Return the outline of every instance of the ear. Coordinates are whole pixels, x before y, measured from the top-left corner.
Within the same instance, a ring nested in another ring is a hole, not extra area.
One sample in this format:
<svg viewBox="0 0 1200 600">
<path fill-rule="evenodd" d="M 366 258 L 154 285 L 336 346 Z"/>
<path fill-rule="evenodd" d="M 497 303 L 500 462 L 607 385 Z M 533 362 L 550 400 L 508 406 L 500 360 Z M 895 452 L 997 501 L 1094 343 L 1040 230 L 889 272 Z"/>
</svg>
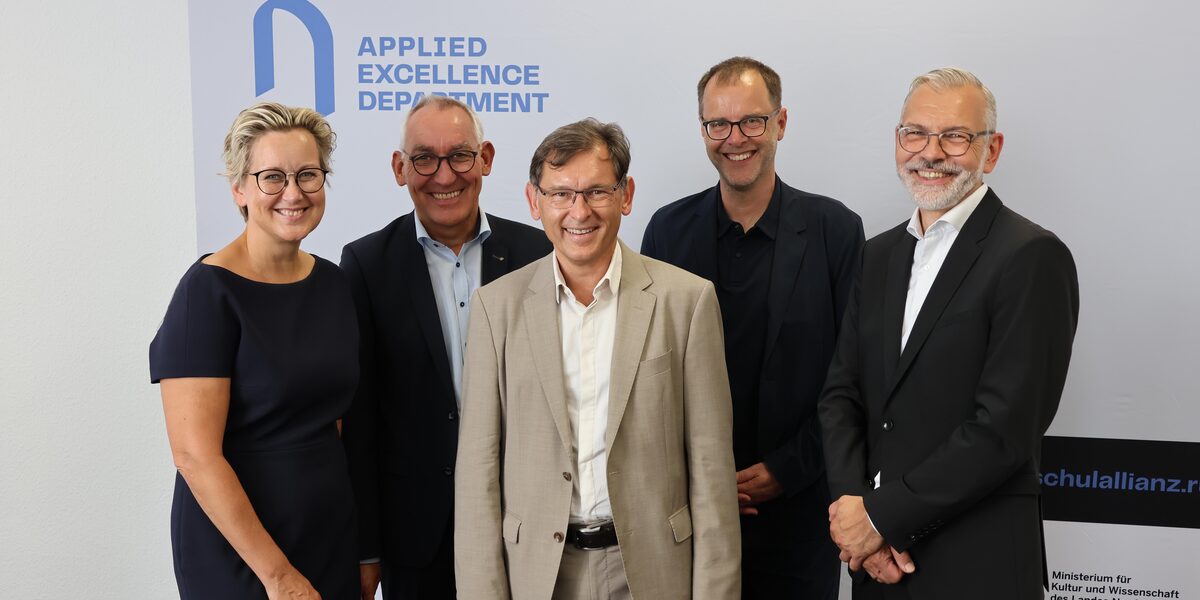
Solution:
<svg viewBox="0 0 1200 600">
<path fill-rule="evenodd" d="M 778 121 L 778 128 L 777 141 L 780 141 L 784 139 L 785 132 L 787 121 L 787 111 L 786 107 L 781 107 L 777 117 Z"/>
<path fill-rule="evenodd" d="M 403 172 L 404 161 L 402 152 L 398 150 L 393 152 L 391 162 L 392 170 L 394 174 L 397 184 L 402 187 L 407 183 Z"/>
<path fill-rule="evenodd" d="M 231 183 L 231 192 L 236 204 L 239 208 L 246 208 L 249 200 L 246 195 L 246 192 L 243 188 L 243 183 L 246 179 L 246 176 L 237 178 L 234 182 Z"/>
<path fill-rule="evenodd" d="M 631 214 L 634 193 L 635 191 L 635 183 L 633 177 L 628 177 L 624 186 L 625 190 L 624 197 L 620 205 L 621 214 L 627 216 Z"/>
<path fill-rule="evenodd" d="M 537 198 L 537 191 L 533 184 L 527 182 L 525 186 L 525 193 L 527 201 L 529 205 L 530 213 L 533 220 L 538 221 L 540 220 L 540 207 Z"/>
<path fill-rule="evenodd" d="M 482 175 L 486 176 L 489 175 L 492 168 L 495 152 L 493 144 L 489 141 L 484 141 L 481 147 L 479 158 L 482 162 Z"/>
<path fill-rule="evenodd" d="M 990 136 L 988 147 L 988 156 L 983 168 L 983 173 L 990 173 L 993 171 L 1002 151 L 1004 140 L 1003 133 L 997 132 Z"/>
</svg>

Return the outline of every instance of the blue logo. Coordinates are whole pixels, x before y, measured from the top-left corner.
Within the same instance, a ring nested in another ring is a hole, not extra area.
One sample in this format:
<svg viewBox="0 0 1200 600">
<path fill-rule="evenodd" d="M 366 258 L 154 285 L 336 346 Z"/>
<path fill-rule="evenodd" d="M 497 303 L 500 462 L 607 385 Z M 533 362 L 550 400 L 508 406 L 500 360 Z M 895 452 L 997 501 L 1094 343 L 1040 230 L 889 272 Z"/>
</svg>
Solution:
<svg viewBox="0 0 1200 600">
<path fill-rule="evenodd" d="M 288 12 L 297 18 L 307 29 L 313 41 L 315 100 L 315 110 L 323 115 L 330 115 L 335 108 L 334 90 L 333 41 L 332 32 L 328 22 L 321 12 L 307 0 L 267 0 L 259 7 L 253 19 L 253 36 L 256 97 L 275 88 L 275 71 L 273 45 L 272 13 L 275 9 Z"/>
</svg>

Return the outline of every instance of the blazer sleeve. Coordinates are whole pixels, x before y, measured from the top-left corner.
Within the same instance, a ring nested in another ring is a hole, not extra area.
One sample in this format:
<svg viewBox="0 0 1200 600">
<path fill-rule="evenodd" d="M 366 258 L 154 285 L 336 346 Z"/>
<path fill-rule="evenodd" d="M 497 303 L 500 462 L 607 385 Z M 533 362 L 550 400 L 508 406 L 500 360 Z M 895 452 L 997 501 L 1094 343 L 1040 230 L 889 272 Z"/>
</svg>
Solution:
<svg viewBox="0 0 1200 600">
<path fill-rule="evenodd" d="M 738 597 L 741 589 L 741 554 L 735 471 L 732 450 L 732 409 L 724 357 L 724 346 L 719 308 L 713 286 L 706 281 L 692 316 L 684 358 L 684 405 L 689 486 L 694 542 L 692 596 L 698 600 L 708 599 L 719 600 Z"/>
<path fill-rule="evenodd" d="M 947 521 L 991 493 L 1035 457 L 1041 439 L 1056 412 L 1067 373 L 1078 314 L 1078 284 L 1075 264 L 1068 249 L 1054 235 L 1044 234 L 1021 245 L 999 272 L 988 308 L 990 319 L 989 343 L 973 401 L 973 415 L 958 426 L 936 450 L 900 478 L 885 484 L 864 496 L 866 508 L 878 530 L 891 545 L 902 551 L 913 545 L 931 526 Z"/>
<path fill-rule="evenodd" d="M 503 443 L 502 429 L 504 409 L 501 388 L 500 356 L 486 305 L 477 291 L 471 302 L 468 339 L 464 373 L 464 392 L 462 418 L 455 473 L 454 532 L 456 583 L 459 597 L 506 600 L 511 597 L 504 554 L 500 479 Z"/>
<path fill-rule="evenodd" d="M 763 462 L 783 487 L 785 494 L 790 496 L 818 481 L 827 466 L 823 458 L 822 431 L 818 409 L 814 408 L 821 395 L 813 396 L 798 398 L 797 402 L 813 407 L 792 436 L 781 446 L 766 453 Z M 826 317 L 833 321 L 835 345 L 844 336 L 843 323 L 846 310 L 861 262 L 864 234 L 861 218 L 847 210 L 845 215 L 834 218 L 831 214 L 824 236 L 832 310 Z M 825 375 L 826 364 L 818 368 L 808 367 Z"/>
<path fill-rule="evenodd" d="M 862 495 L 871 489 L 866 458 L 866 410 L 860 390 L 860 378 L 858 322 L 861 268 L 848 296 L 835 353 L 831 363 L 818 406 L 818 412 L 824 445 L 824 457 L 831 497 L 836 499 L 843 495 Z"/>
<path fill-rule="evenodd" d="M 357 315 L 360 334 L 360 381 L 349 411 L 344 418 L 342 436 L 358 512 L 359 534 L 359 559 L 384 558 L 380 533 L 381 529 L 379 503 L 379 456 L 378 439 L 380 374 L 377 366 L 375 332 L 369 294 L 361 265 L 351 245 L 343 249 L 341 267 L 349 284 Z"/>
</svg>

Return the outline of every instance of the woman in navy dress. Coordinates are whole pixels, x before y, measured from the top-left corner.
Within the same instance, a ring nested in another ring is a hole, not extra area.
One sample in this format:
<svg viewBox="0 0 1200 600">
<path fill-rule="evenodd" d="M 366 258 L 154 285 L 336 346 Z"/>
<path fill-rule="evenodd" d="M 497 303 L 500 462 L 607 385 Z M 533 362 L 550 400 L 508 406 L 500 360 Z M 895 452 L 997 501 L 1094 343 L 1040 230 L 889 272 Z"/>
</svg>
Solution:
<svg viewBox="0 0 1200 600">
<path fill-rule="evenodd" d="M 263 102 L 240 113 L 225 140 L 224 157 L 233 197 L 246 222 L 245 231 L 229 245 L 197 261 L 182 278 L 150 349 L 151 378 L 161 386 L 168 435 L 177 470 L 172 515 L 172 544 L 176 576 L 182 600 L 302 599 L 351 600 L 358 598 L 358 572 L 352 492 L 336 422 L 348 408 L 358 380 L 358 331 L 348 285 L 338 266 L 300 250 L 300 242 L 319 225 L 325 206 L 324 185 L 335 137 L 326 120 L 313 110 Z"/>
</svg>

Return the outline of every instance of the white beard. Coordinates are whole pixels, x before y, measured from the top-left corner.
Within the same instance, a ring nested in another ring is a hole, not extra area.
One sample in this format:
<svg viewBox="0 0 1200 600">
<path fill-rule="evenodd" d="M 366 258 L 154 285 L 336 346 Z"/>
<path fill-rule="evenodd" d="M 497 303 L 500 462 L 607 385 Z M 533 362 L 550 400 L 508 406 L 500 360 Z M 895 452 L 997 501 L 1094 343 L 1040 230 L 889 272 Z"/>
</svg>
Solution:
<svg viewBox="0 0 1200 600">
<path fill-rule="evenodd" d="M 977 169 L 972 172 L 967 172 L 957 165 L 945 161 L 929 162 L 915 157 L 897 169 L 898 175 L 917 207 L 926 211 L 944 211 L 956 205 L 982 183 L 983 168 L 988 156 L 988 149 L 985 148 Z M 950 185 L 934 187 L 923 185 L 912 171 L 920 169 L 931 170 L 954 174 L 955 179 Z"/>
</svg>

